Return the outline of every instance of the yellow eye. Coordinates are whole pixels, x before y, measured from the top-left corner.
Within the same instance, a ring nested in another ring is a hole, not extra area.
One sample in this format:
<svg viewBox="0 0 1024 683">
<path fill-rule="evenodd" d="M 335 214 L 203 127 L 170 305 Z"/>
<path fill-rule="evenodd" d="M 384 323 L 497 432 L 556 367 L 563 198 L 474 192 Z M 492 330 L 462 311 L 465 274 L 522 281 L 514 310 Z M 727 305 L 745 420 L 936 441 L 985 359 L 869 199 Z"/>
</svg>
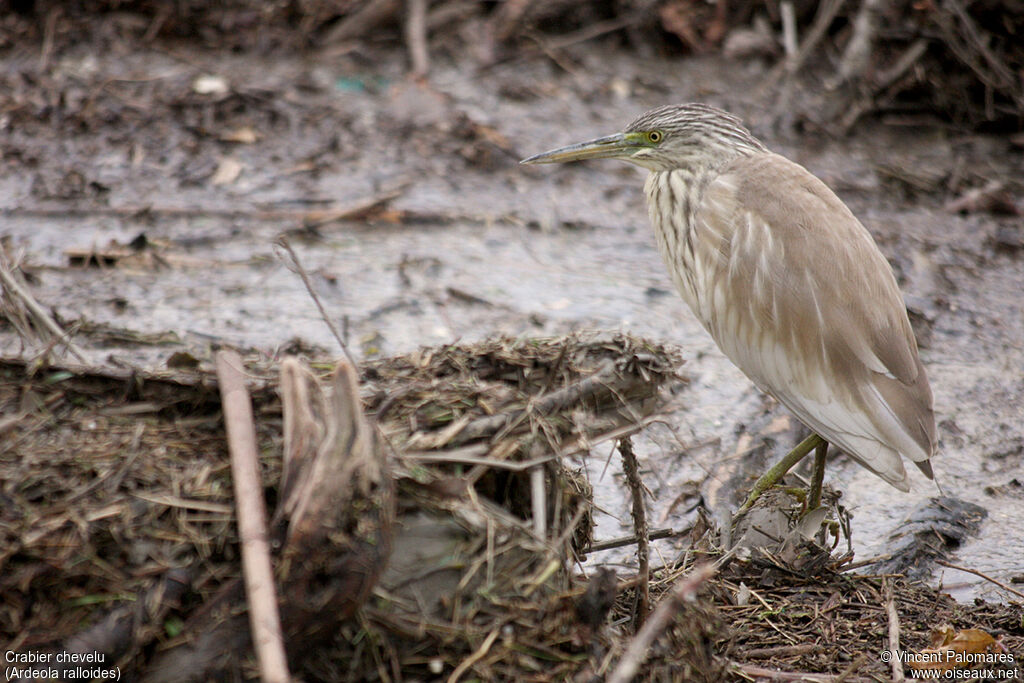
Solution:
<svg viewBox="0 0 1024 683">
<path fill-rule="evenodd" d="M 647 138 L 649 142 L 657 144 L 661 142 L 663 138 L 663 132 L 655 130 L 647 133 Z"/>
</svg>

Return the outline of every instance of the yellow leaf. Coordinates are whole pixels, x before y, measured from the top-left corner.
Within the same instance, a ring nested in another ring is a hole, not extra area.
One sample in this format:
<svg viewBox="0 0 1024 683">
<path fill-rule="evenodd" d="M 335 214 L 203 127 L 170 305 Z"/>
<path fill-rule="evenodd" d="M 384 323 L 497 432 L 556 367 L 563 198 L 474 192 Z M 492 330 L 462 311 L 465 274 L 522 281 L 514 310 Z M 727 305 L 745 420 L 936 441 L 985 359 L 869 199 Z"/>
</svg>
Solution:
<svg viewBox="0 0 1024 683">
<path fill-rule="evenodd" d="M 1000 660 L 991 658 L 1004 650 L 1003 644 L 986 632 L 979 629 L 966 629 L 958 631 L 948 624 L 932 630 L 930 646 L 909 657 L 906 664 L 916 670 L 931 670 L 946 671 L 977 666 L 983 664 L 991 664 Z"/>
</svg>

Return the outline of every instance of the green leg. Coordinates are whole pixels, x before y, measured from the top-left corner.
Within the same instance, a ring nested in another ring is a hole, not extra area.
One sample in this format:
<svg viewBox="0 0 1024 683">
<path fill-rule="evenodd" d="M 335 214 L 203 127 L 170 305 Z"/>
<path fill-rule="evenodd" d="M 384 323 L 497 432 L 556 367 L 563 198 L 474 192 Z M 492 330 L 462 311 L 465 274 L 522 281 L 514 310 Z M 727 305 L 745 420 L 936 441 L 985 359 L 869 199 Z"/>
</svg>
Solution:
<svg viewBox="0 0 1024 683">
<path fill-rule="evenodd" d="M 828 443 L 823 441 L 815 448 L 815 458 L 810 489 L 810 493 L 807 508 L 808 511 L 816 509 L 820 506 L 826 457 L 828 448 Z"/>
<path fill-rule="evenodd" d="M 820 445 L 827 445 L 826 441 L 816 434 L 812 433 L 781 460 L 758 479 L 746 501 L 736 513 L 737 517 L 746 512 L 763 493 L 781 480 L 789 470 L 814 449 Z"/>
</svg>

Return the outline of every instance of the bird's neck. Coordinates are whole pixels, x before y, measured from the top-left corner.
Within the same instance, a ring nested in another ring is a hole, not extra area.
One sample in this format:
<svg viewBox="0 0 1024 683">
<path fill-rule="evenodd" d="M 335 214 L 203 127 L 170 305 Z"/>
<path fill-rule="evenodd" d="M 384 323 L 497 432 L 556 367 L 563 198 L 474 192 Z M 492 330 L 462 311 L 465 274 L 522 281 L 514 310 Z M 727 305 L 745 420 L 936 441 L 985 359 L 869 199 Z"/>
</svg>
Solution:
<svg viewBox="0 0 1024 683">
<path fill-rule="evenodd" d="M 645 184 L 650 219 L 655 233 L 656 242 L 673 278 L 674 283 L 686 302 L 695 310 L 700 306 L 699 295 L 700 290 L 695 273 L 691 267 L 695 260 L 695 236 L 693 232 L 696 210 L 699 205 L 705 189 L 717 173 L 711 168 L 680 168 L 650 173 Z"/>
<path fill-rule="evenodd" d="M 692 224 L 696 209 L 706 188 L 719 173 L 719 168 L 703 165 L 691 165 L 668 170 L 652 171 L 645 182 L 645 192 L 651 212 L 651 219 L 655 221 L 655 208 L 659 219 L 670 216 L 680 217 L 680 231 Z"/>
</svg>

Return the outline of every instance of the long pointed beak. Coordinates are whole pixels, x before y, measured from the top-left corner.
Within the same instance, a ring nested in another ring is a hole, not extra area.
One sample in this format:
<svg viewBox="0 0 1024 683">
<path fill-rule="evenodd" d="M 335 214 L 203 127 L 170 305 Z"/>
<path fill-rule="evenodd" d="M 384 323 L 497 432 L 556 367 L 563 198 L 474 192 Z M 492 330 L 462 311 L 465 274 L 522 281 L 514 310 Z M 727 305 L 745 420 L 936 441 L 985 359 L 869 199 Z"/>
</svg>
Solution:
<svg viewBox="0 0 1024 683">
<path fill-rule="evenodd" d="M 559 163 L 588 159 L 609 158 L 622 158 L 630 156 L 635 150 L 642 146 L 637 138 L 631 134 L 618 133 L 608 136 L 551 150 L 524 159 L 519 163 L 524 164 Z"/>
</svg>

